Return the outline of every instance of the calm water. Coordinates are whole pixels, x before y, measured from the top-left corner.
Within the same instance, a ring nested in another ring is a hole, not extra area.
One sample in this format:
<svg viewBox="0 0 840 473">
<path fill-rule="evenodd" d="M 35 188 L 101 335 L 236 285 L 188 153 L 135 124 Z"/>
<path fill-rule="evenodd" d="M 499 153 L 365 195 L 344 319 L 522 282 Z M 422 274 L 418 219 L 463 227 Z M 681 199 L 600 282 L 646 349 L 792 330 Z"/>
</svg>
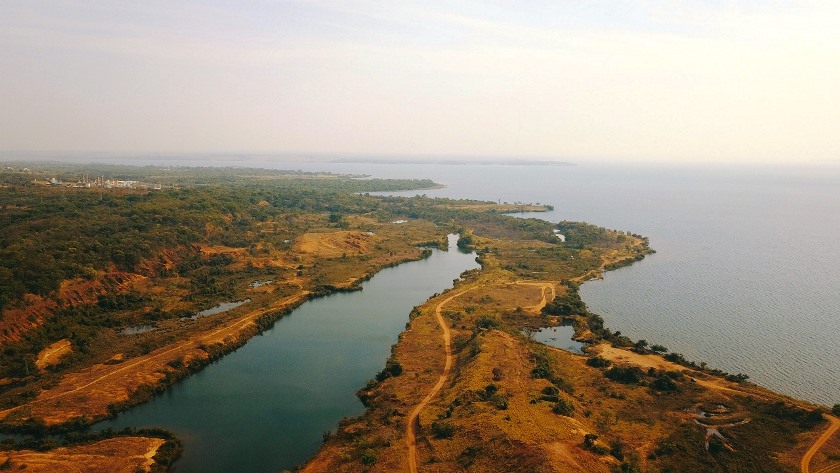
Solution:
<svg viewBox="0 0 840 473">
<path fill-rule="evenodd" d="M 465 270 L 478 267 L 474 253 L 462 253 L 456 249 L 454 236 L 450 236 L 450 251 L 434 250 L 429 258 L 384 270 L 365 283 L 361 292 L 341 293 L 308 302 L 277 322 L 274 327 L 216 363 L 173 386 L 160 396 L 95 427 L 100 428 L 159 426 L 173 431 L 183 441 L 184 453 L 174 469 L 178 472 L 277 472 L 302 463 L 314 454 L 321 443 L 323 432 L 334 429 L 341 417 L 361 415 L 364 409 L 354 393 L 383 368 L 398 334 L 404 330 L 410 310 L 435 293 L 451 287 L 452 280 Z"/>
<path fill-rule="evenodd" d="M 582 349 L 584 344 L 573 339 L 575 332 L 574 328 L 570 322 L 556 327 L 547 327 L 543 328 L 538 331 L 533 333 L 533 339 L 541 343 L 575 353 L 582 354 Z"/>
<path fill-rule="evenodd" d="M 278 163 L 243 160 L 231 164 L 372 174 L 378 177 L 428 177 L 449 186 L 444 189 L 418 192 L 433 196 L 548 203 L 555 206 L 555 211 L 534 216 L 552 221 L 579 220 L 646 235 L 658 253 L 638 264 L 608 274 L 604 281 L 584 284 L 581 293 L 591 309 L 603 315 L 609 326 L 632 337 L 662 344 L 690 358 L 730 372 L 747 372 L 755 382 L 787 394 L 830 405 L 840 401 L 840 345 L 837 338 L 840 321 L 840 166 L 782 167 L 676 167 L 583 165 L 574 167 L 526 166 L 475 166 Z"/>
</svg>

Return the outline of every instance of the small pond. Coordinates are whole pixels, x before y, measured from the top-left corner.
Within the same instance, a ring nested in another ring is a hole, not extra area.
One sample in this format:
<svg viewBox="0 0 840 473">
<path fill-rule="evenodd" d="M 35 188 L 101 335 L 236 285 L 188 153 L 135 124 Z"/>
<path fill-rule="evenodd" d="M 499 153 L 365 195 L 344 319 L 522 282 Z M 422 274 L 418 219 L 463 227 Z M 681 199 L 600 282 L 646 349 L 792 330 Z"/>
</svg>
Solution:
<svg viewBox="0 0 840 473">
<path fill-rule="evenodd" d="M 194 319 L 219 314 L 233 309 L 250 302 L 250 299 L 246 299 L 241 301 L 235 301 L 222 303 L 210 308 L 200 311 L 194 315 L 189 318 Z"/>
<path fill-rule="evenodd" d="M 582 348 L 586 345 L 573 339 L 575 332 L 571 322 L 565 322 L 559 326 L 542 328 L 538 331 L 533 333 L 533 339 L 539 342 L 553 347 L 562 349 L 577 354 L 583 354 Z"/>
</svg>

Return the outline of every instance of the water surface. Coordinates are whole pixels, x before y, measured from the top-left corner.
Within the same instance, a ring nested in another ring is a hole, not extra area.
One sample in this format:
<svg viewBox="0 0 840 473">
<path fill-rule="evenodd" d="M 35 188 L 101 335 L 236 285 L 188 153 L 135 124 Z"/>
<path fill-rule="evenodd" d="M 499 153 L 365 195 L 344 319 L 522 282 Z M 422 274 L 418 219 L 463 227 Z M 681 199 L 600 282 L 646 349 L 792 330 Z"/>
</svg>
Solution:
<svg viewBox="0 0 840 473">
<path fill-rule="evenodd" d="M 533 333 L 533 339 L 538 342 L 574 353 L 579 354 L 583 353 L 582 349 L 584 344 L 573 339 L 575 332 L 574 328 L 571 322 L 567 322 L 555 327 L 545 327 Z"/>
<path fill-rule="evenodd" d="M 131 409 L 112 420 L 97 424 L 96 428 L 113 428 L 157 426 L 173 431 L 183 442 L 184 454 L 175 466 L 175 472 L 278 472 L 303 463 L 316 452 L 322 441 L 322 434 L 335 428 L 340 418 L 361 415 L 365 410 L 354 394 L 383 367 L 398 336 L 405 328 L 410 310 L 435 293 L 444 291 L 463 271 L 478 267 L 474 253 L 463 253 L 455 248 L 456 236 L 450 235 L 450 252 L 433 249 L 430 258 L 385 269 L 363 284 L 363 291 L 337 294 L 307 302 L 279 321 L 270 329 L 214 364 L 176 384 L 151 401 Z"/>
</svg>

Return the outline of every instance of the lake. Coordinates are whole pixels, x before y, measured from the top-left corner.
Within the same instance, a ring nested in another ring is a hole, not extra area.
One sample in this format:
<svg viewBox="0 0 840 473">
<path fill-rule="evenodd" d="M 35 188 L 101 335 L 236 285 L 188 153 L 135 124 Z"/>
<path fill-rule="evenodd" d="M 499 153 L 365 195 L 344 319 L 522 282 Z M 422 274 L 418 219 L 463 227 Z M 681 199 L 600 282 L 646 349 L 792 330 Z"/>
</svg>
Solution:
<svg viewBox="0 0 840 473">
<path fill-rule="evenodd" d="M 658 343 L 699 362 L 734 373 L 747 373 L 754 382 L 787 394 L 829 406 L 840 401 L 840 344 L 836 338 L 840 321 L 840 243 L 840 166 L 646 166 L 615 165 L 541 166 L 314 163 L 287 163 L 247 158 L 223 163 L 233 165 L 371 174 L 377 177 L 428 178 L 447 185 L 445 189 L 401 193 L 514 202 L 538 202 L 554 205 L 555 211 L 532 216 L 552 221 L 580 220 L 648 236 L 657 253 L 640 263 L 607 274 L 604 280 L 585 284 L 580 292 L 591 309 L 603 315 L 609 327 L 633 338 Z"/>
<path fill-rule="evenodd" d="M 301 464 L 314 455 L 321 444 L 323 433 L 334 429 L 341 418 L 361 415 L 365 409 L 354 393 L 382 369 L 398 336 L 405 328 L 411 309 L 433 295 L 450 287 L 463 271 L 478 267 L 474 253 L 461 252 L 456 246 L 457 236 L 449 235 L 449 252 L 433 249 L 430 257 L 383 270 L 364 283 L 362 291 L 336 294 L 306 302 L 261 335 L 253 338 L 244 346 L 201 371 L 173 385 L 162 394 L 109 420 L 96 425 L 95 429 L 158 426 L 174 432 L 183 443 L 184 451 L 173 472 L 277 472 Z"/>
</svg>

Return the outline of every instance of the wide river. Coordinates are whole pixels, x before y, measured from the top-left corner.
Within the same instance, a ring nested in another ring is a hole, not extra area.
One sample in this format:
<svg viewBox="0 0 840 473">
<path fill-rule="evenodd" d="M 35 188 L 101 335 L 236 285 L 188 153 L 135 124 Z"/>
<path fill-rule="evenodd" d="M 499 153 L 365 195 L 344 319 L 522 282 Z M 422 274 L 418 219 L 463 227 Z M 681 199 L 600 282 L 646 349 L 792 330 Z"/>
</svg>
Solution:
<svg viewBox="0 0 840 473">
<path fill-rule="evenodd" d="M 267 472 L 276 473 L 303 463 L 316 452 L 322 441 L 323 433 L 334 429 L 342 417 L 362 415 L 364 408 L 354 393 L 384 367 L 391 346 L 405 328 L 411 308 L 450 287 L 463 271 L 478 267 L 474 253 L 460 252 L 456 246 L 456 235 L 449 235 L 449 251 L 433 250 L 429 258 L 385 269 L 363 284 L 363 291 L 336 294 L 306 302 L 261 335 L 252 339 L 244 346 L 201 371 L 177 383 L 151 401 L 126 411 L 114 419 L 97 424 L 94 428 L 162 427 L 175 433 L 183 441 L 184 450 L 173 471 L 179 472 Z"/>
</svg>

